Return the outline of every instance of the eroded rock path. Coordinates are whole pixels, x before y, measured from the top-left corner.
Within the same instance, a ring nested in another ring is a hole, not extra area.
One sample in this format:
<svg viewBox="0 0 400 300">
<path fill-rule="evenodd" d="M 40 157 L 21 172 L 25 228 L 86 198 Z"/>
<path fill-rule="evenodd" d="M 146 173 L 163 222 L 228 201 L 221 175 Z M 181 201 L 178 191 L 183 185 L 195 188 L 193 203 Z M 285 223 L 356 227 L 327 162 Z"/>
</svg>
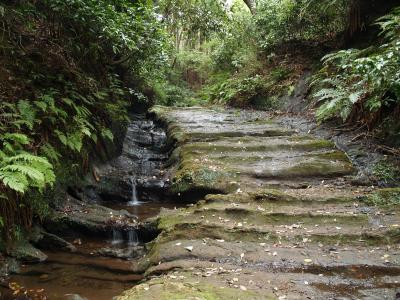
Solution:
<svg viewBox="0 0 400 300">
<path fill-rule="evenodd" d="M 353 186 L 349 182 L 358 173 L 345 154 L 337 149 L 333 143 L 297 132 L 296 128 L 285 128 L 259 112 L 239 112 L 199 108 L 171 109 L 157 107 L 152 110 L 157 119 L 166 124 L 170 141 L 175 143 L 176 147 L 170 158 L 170 168 L 172 191 L 185 200 L 196 195 L 207 195 L 196 204 L 184 209 L 164 211 L 150 222 L 161 232 L 157 239 L 148 245 L 150 251 L 135 267 L 136 273 L 145 272 L 146 280 L 125 293 L 119 300 L 136 299 L 396 299 L 396 293 L 400 291 L 400 220 L 398 207 L 383 208 L 367 206 L 368 199 L 375 197 L 391 197 L 397 190 L 378 191 L 370 187 Z"/>
</svg>

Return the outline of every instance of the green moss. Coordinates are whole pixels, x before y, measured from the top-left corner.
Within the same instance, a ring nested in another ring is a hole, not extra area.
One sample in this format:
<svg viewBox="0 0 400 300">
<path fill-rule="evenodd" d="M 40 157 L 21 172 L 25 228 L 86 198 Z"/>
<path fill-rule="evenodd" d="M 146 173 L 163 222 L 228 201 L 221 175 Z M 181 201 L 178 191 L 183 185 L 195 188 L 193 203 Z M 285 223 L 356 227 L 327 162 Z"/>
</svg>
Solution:
<svg viewBox="0 0 400 300">
<path fill-rule="evenodd" d="M 208 133 L 210 132 L 193 132 L 189 134 L 191 141 L 200 141 L 205 142 L 222 140 L 220 139 L 225 138 L 229 138 L 252 137 L 269 137 L 286 136 L 291 133 L 287 130 L 279 129 L 269 129 L 261 132 L 254 132 L 248 131 L 250 132 L 238 131 L 227 131 Z"/>
<path fill-rule="evenodd" d="M 228 242 L 236 242 L 239 240 L 243 242 L 253 242 L 258 243 L 262 241 L 274 243 L 278 241 L 294 243 L 302 242 L 304 237 L 303 233 L 288 235 L 277 234 L 274 230 L 266 230 L 259 228 L 229 228 L 216 224 L 186 223 L 177 223 L 170 232 L 160 235 L 157 241 L 158 247 L 165 243 L 178 240 L 191 240 L 195 239 L 200 240 L 204 238 L 217 239 L 222 239 Z M 393 229 L 384 234 L 361 233 L 347 234 L 343 234 L 339 232 L 326 234 L 308 234 L 310 240 L 315 244 L 322 243 L 328 245 L 333 245 L 339 243 L 345 245 L 370 245 L 372 246 L 384 244 L 382 245 L 397 243 L 400 241 L 400 230 Z M 157 264 L 159 260 L 158 252 L 158 248 L 154 248 L 157 250 L 152 251 L 150 256 L 153 264 Z"/>
<path fill-rule="evenodd" d="M 251 194 L 253 199 L 257 201 L 291 201 L 295 200 L 295 198 L 286 194 L 283 192 L 279 190 L 273 189 L 265 189 Z"/>
<path fill-rule="evenodd" d="M 11 254 L 10 252 L 11 255 L 19 260 L 26 262 L 42 262 L 47 259 L 47 256 L 41 251 L 35 248 L 25 239 L 21 239 L 13 248 Z"/>
<path fill-rule="evenodd" d="M 250 200 L 249 195 L 249 194 L 244 193 L 241 193 L 237 194 L 226 194 L 228 195 L 222 194 L 217 194 L 207 195 L 205 198 L 205 203 L 209 204 L 210 203 L 230 202 L 237 203 L 243 202 L 247 202 Z"/>
<path fill-rule="evenodd" d="M 149 113 L 151 113 L 158 117 L 158 118 L 166 120 L 166 113 L 172 110 L 170 109 L 172 108 L 168 107 L 159 105 L 154 105 L 149 109 Z"/>
<path fill-rule="evenodd" d="M 276 299 L 271 295 L 260 295 L 253 291 L 243 291 L 233 288 L 216 286 L 206 282 L 202 282 L 198 277 L 192 277 L 187 273 L 183 273 L 185 280 L 183 281 L 173 281 L 165 277 L 161 278 L 153 279 L 126 292 L 121 296 L 116 299 L 119 300 L 147 299 L 152 300 L 185 300 L 189 299 L 208 300 L 231 299 L 235 299 L 239 298 L 244 300 L 249 299 Z"/>
<path fill-rule="evenodd" d="M 239 142 L 249 142 L 249 139 L 245 140 L 237 139 L 237 144 L 233 144 L 236 140 L 228 139 L 224 139 L 222 138 L 218 140 L 222 142 L 226 140 L 227 144 L 223 144 L 195 143 L 189 145 L 185 145 L 185 149 L 190 150 L 190 149 L 198 151 L 202 153 L 209 153 L 232 152 L 260 152 L 294 150 L 303 151 L 310 151 L 331 148 L 331 144 L 323 142 L 317 141 L 312 141 L 300 143 L 289 143 L 284 140 L 277 143 L 267 143 L 263 144 L 255 138 L 253 140 L 254 144 L 249 143 L 240 145 Z"/>
<path fill-rule="evenodd" d="M 335 161 L 348 161 L 348 157 L 347 156 L 344 152 L 338 151 L 333 151 L 331 152 L 327 152 L 323 153 L 313 154 L 311 155 L 322 159 L 323 159 Z"/>
<path fill-rule="evenodd" d="M 379 181 L 383 181 L 387 184 L 391 184 L 398 183 L 398 179 L 400 178 L 400 169 L 399 162 L 390 161 L 387 159 L 385 159 L 380 161 L 374 166 L 373 170 L 373 174 Z"/>
<path fill-rule="evenodd" d="M 171 188 L 174 193 L 178 193 L 187 192 L 191 190 L 198 190 L 200 189 L 214 191 L 219 190 L 225 192 L 233 191 L 237 185 L 229 183 L 236 175 L 230 170 L 225 170 L 223 167 L 210 165 L 199 162 L 194 162 L 190 159 L 186 159 L 181 162 L 180 169 L 176 172 L 172 182 L 172 186 Z"/>
<path fill-rule="evenodd" d="M 245 217 L 251 224 L 259 226 L 272 225 L 289 225 L 294 224 L 313 225 L 317 224 L 322 225 L 329 224 L 333 225 L 337 224 L 356 225 L 368 225 L 368 216 L 362 214 L 356 215 L 346 215 L 334 213 L 329 215 L 308 213 L 284 212 L 286 213 L 278 212 L 260 212 L 255 206 L 236 207 L 228 205 L 230 204 L 221 205 L 212 205 L 202 206 L 203 210 L 194 210 L 194 217 L 189 218 L 190 220 L 199 219 L 198 215 L 203 215 L 206 219 L 213 220 L 213 216 L 217 216 L 223 219 L 236 220 L 243 220 Z M 273 210 L 273 207 L 263 207 L 267 210 Z"/>
<path fill-rule="evenodd" d="M 185 215 L 183 214 L 170 214 L 166 216 L 161 216 L 158 221 L 158 229 L 166 231 L 169 231 L 174 228 L 175 225 L 185 221 Z"/>
<path fill-rule="evenodd" d="M 272 172 L 267 170 L 256 175 L 261 178 L 265 177 L 266 178 L 270 177 L 279 178 L 286 178 L 284 179 L 301 177 L 305 176 L 310 177 L 327 177 L 349 175 L 353 173 L 354 169 L 350 162 L 343 162 L 340 164 L 336 162 L 333 164 L 326 161 L 322 160 L 320 161 L 315 161 L 301 162 L 296 165 L 287 168 Z"/>
<path fill-rule="evenodd" d="M 361 200 L 367 204 L 373 206 L 382 206 L 384 207 L 396 205 L 400 205 L 400 188 L 389 188 L 385 189 L 380 189 L 369 195 L 368 195 Z"/>
</svg>

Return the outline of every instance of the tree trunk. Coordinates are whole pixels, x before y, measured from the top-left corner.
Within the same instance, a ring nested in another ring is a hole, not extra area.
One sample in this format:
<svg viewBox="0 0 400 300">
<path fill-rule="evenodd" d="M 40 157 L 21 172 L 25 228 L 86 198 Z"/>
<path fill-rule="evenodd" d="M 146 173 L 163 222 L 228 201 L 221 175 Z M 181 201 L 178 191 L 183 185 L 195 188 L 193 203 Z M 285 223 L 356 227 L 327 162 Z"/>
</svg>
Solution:
<svg viewBox="0 0 400 300">
<path fill-rule="evenodd" d="M 246 5 L 249 9 L 252 15 L 253 13 L 253 16 L 256 12 L 256 1 L 254 0 L 243 0 Z"/>
<path fill-rule="evenodd" d="M 399 5 L 398 0 L 387 0 L 383 1 L 379 0 L 352 0 L 349 7 L 348 22 L 348 27 L 345 34 L 346 44 L 349 44 L 355 38 L 360 35 L 363 31 L 367 31 L 367 32 L 371 30 L 371 25 L 375 22 L 377 18 L 386 14 L 395 7 Z"/>
<path fill-rule="evenodd" d="M 362 27 L 361 17 L 360 4 L 359 0 L 353 0 L 350 7 L 349 12 L 348 29 L 346 34 L 348 39 L 351 39 L 357 32 L 361 31 Z"/>
</svg>

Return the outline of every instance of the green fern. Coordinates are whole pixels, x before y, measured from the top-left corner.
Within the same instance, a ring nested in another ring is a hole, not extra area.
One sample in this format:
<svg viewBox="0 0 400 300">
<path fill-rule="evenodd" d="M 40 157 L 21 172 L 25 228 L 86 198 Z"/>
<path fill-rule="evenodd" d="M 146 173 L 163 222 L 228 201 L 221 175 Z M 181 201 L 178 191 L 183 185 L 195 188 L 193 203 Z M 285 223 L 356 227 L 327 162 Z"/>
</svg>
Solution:
<svg viewBox="0 0 400 300">
<path fill-rule="evenodd" d="M 111 141 L 113 141 L 114 137 L 114 136 L 110 129 L 106 128 L 102 128 L 101 131 L 101 133 L 102 137 L 107 139 Z"/>
<path fill-rule="evenodd" d="M 318 74 L 315 75 L 312 84 L 314 90 L 313 96 L 317 103 L 322 103 L 316 114 L 317 118 L 321 121 L 334 117 L 341 117 L 345 122 L 353 111 L 356 106 L 363 107 L 365 112 L 376 112 L 384 107 L 389 103 L 395 101 L 400 102 L 400 60 L 398 59 L 400 51 L 400 8 L 396 8 L 391 14 L 379 19 L 377 24 L 381 26 L 381 33 L 388 40 L 379 47 L 371 47 L 361 50 L 353 49 L 340 51 L 328 55 L 323 58 L 323 67 Z M 391 99 L 388 95 L 393 95 Z"/>
<path fill-rule="evenodd" d="M 61 156 L 61 155 L 50 143 L 46 143 L 40 147 L 40 152 L 51 161 L 55 163 L 58 163 Z"/>
<path fill-rule="evenodd" d="M 36 121 L 36 111 L 32 105 L 26 100 L 20 100 L 17 105 L 19 113 L 20 113 L 20 121 L 23 121 L 23 125 L 24 124 L 30 129 L 28 130 L 32 130 Z"/>
<path fill-rule="evenodd" d="M 20 193 L 25 193 L 30 188 L 37 188 L 42 191 L 47 185 L 52 185 L 56 179 L 53 171 L 53 167 L 46 158 L 33 155 L 26 152 L 22 152 L 13 156 L 3 157 L 0 162 L 0 179 L 5 186 Z"/>
</svg>

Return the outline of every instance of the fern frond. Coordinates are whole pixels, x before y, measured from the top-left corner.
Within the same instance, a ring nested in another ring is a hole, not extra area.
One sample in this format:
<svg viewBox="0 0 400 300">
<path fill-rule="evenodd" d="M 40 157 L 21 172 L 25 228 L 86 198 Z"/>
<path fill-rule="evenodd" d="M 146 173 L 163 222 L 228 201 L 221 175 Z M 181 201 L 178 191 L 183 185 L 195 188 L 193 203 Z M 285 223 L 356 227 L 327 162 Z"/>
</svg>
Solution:
<svg viewBox="0 0 400 300">
<path fill-rule="evenodd" d="M 29 137 L 27 135 L 18 133 L 6 133 L 0 136 L 0 140 L 5 141 L 16 144 L 24 145 L 28 145 L 31 141 Z"/>
<path fill-rule="evenodd" d="M 41 146 L 40 150 L 43 154 L 46 157 L 52 161 L 57 162 L 58 162 L 60 157 L 62 156 L 60 154 L 51 144 L 47 143 L 42 146 Z"/>
<path fill-rule="evenodd" d="M 30 154 L 25 152 L 25 153 L 20 154 L 10 157 L 5 160 L 6 162 L 15 163 L 13 162 L 23 161 L 28 163 L 35 162 L 42 164 L 44 166 L 49 167 L 51 168 L 52 166 L 48 161 L 46 158 Z"/>
<path fill-rule="evenodd" d="M 13 165 L 8 165 L 2 168 L 0 168 L 0 174 L 3 173 L 18 173 L 22 174 L 31 179 L 40 183 L 44 183 L 45 182 L 45 178 L 42 172 L 30 166 L 26 165 L 16 164 L 11 164 Z"/>
<path fill-rule="evenodd" d="M 13 172 L 0 172 L 0 179 L 5 186 L 15 191 L 24 194 L 27 189 L 29 184 L 25 176 L 22 176 L 24 175 Z"/>
<path fill-rule="evenodd" d="M 33 129 L 35 121 L 36 121 L 36 111 L 34 107 L 26 100 L 20 100 L 17 105 L 20 115 L 21 120 L 23 120 L 27 127 L 31 130 Z"/>
<path fill-rule="evenodd" d="M 114 137 L 114 136 L 110 129 L 106 128 L 102 128 L 101 131 L 101 133 L 102 137 L 107 139 L 111 141 L 113 141 Z"/>
</svg>

